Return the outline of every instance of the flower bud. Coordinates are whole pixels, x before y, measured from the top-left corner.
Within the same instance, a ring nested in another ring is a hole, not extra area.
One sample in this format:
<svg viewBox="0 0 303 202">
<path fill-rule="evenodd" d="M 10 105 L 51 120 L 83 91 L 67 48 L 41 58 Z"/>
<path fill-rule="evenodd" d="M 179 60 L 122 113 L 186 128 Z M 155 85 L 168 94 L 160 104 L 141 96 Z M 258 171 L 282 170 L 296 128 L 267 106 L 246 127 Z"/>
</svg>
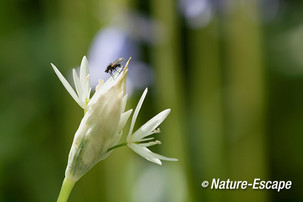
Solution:
<svg viewBox="0 0 303 202">
<path fill-rule="evenodd" d="M 125 94 L 125 84 L 128 62 L 121 73 L 118 73 L 112 77 L 97 89 L 95 93 L 87 105 L 87 111 L 83 118 L 77 131 L 76 131 L 68 159 L 68 163 L 65 174 L 68 179 L 75 181 L 79 180 L 83 175 L 97 163 L 107 157 L 112 152 L 107 150 L 117 144 L 121 136 L 120 129 L 120 120 L 124 111 L 125 102 L 124 104 L 123 102 Z"/>
</svg>

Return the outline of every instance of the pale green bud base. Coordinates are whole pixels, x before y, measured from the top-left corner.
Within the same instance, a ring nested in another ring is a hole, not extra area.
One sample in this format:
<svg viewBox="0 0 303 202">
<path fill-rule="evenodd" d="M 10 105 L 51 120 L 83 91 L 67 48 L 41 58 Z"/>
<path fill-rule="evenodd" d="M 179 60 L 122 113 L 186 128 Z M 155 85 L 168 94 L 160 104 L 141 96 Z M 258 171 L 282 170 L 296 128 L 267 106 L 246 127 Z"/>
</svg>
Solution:
<svg viewBox="0 0 303 202">
<path fill-rule="evenodd" d="M 76 181 L 71 180 L 65 177 L 63 181 L 63 183 L 58 197 L 57 202 L 67 202 L 67 201 L 72 190 L 76 182 Z M 127 144 L 126 142 L 124 143 L 122 143 L 112 147 L 109 149 L 107 150 L 110 151 L 117 148 L 124 146 L 128 145 Z"/>
<path fill-rule="evenodd" d="M 72 190 L 74 186 L 74 185 L 76 182 L 66 178 L 67 177 L 65 177 L 60 191 L 59 196 L 57 200 L 57 202 L 67 202 L 67 201 Z"/>
</svg>

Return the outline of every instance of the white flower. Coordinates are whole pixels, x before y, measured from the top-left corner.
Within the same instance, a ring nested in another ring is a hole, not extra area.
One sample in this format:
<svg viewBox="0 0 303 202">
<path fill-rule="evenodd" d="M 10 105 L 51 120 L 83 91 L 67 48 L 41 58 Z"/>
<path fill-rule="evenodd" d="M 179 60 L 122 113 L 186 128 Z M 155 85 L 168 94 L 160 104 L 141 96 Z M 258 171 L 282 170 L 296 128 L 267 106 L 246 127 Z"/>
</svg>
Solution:
<svg viewBox="0 0 303 202">
<path fill-rule="evenodd" d="M 81 63 L 80 70 L 80 74 L 78 78 L 78 76 L 75 69 L 73 69 L 73 76 L 74 84 L 76 89 L 76 93 L 74 90 L 68 82 L 56 67 L 55 65 L 51 64 L 51 65 L 53 69 L 64 86 L 69 93 L 78 104 L 78 105 L 84 109 L 86 109 L 87 105 L 88 100 L 89 102 L 91 89 L 90 86 L 90 82 L 88 64 L 87 58 L 84 56 Z"/>
<path fill-rule="evenodd" d="M 174 158 L 168 158 L 152 152 L 147 147 L 161 143 L 157 141 L 146 142 L 154 138 L 147 137 L 160 131 L 156 129 L 170 113 L 170 109 L 164 110 L 139 128 L 136 132 L 132 134 L 136 119 L 148 90 L 146 88 L 139 101 L 133 116 L 126 143 L 118 144 L 122 134 L 125 125 L 132 112 L 132 109 L 124 112 L 127 100 L 126 87 L 126 79 L 129 61 L 129 59 L 124 68 L 119 68 L 108 80 L 104 82 L 100 80 L 95 92 L 90 100 L 90 92 L 91 90 L 89 80 L 88 63 L 86 57 L 83 57 L 80 69 L 80 78 L 73 68 L 73 78 L 76 89 L 76 93 L 56 67 L 52 64 L 54 70 L 62 83 L 73 98 L 84 110 L 85 114 L 78 129 L 75 134 L 69 155 L 67 167 L 65 173 L 66 178 L 74 182 L 78 180 L 90 169 L 97 163 L 109 156 L 113 149 L 127 144 L 131 149 L 148 160 L 161 165 L 161 160 L 178 161 Z"/>
<path fill-rule="evenodd" d="M 122 67 L 112 75 L 106 82 L 100 81 L 93 96 L 86 105 L 86 112 L 82 120 L 78 129 L 75 134 L 71 149 L 69 154 L 67 167 L 65 173 L 66 178 L 74 182 L 78 180 L 90 169 L 97 163 L 109 156 L 112 151 L 109 151 L 110 148 L 116 145 L 119 141 L 124 127 L 132 111 L 130 110 L 124 112 L 127 100 L 127 94 L 125 93 L 126 83 L 126 78 L 129 60 L 122 71 Z M 59 78 L 63 78 L 62 74 Z"/>
<path fill-rule="evenodd" d="M 161 160 L 175 161 L 178 159 L 164 157 L 151 151 L 146 147 L 161 143 L 158 141 L 150 142 L 144 143 L 154 138 L 145 138 L 148 136 L 159 131 L 156 127 L 169 115 L 170 109 L 165 110 L 160 113 L 142 126 L 132 135 L 135 122 L 147 92 L 147 88 L 144 92 L 137 106 L 133 116 L 130 129 L 127 138 L 127 142 L 117 144 L 121 137 L 125 125 L 133 110 L 124 112 L 127 100 L 126 87 L 126 79 L 130 58 L 123 69 L 122 67 L 115 71 L 112 76 L 105 82 L 100 80 L 95 92 L 90 100 L 90 84 L 87 59 L 84 57 L 81 64 L 79 77 L 73 68 L 73 78 L 76 89 L 76 93 L 74 90 L 55 66 L 51 64 L 55 72 L 66 89 L 74 99 L 84 110 L 84 116 L 75 134 L 71 148 L 69 153 L 67 166 L 65 172 L 65 176 L 59 196 L 57 201 L 67 201 L 69 195 L 75 183 L 96 164 L 110 155 L 113 149 L 127 145 L 137 153 L 150 161 L 161 165 Z"/>
<path fill-rule="evenodd" d="M 144 100 L 147 93 L 147 88 L 146 88 L 142 95 L 140 99 L 133 115 L 129 132 L 127 138 L 127 145 L 135 152 L 146 159 L 152 162 L 157 164 L 162 165 L 161 160 L 173 161 L 177 161 L 179 160 L 174 158 L 170 158 L 151 152 L 147 147 L 158 144 L 162 143 L 158 140 L 145 143 L 145 142 L 153 139 L 153 137 L 147 138 L 145 138 L 155 133 L 159 133 L 159 129 L 156 129 L 165 119 L 167 117 L 171 110 L 167 109 L 161 112 L 147 122 L 139 128 L 136 132 L 132 134 L 133 129 L 139 112 Z"/>
</svg>

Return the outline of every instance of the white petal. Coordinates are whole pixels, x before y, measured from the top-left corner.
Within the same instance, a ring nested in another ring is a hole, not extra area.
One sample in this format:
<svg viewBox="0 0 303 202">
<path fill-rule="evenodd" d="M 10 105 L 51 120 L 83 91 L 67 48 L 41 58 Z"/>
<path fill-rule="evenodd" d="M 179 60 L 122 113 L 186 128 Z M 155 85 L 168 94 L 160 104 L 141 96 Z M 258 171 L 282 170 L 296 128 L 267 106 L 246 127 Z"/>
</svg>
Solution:
<svg viewBox="0 0 303 202">
<path fill-rule="evenodd" d="M 75 69 L 73 69 L 73 76 L 74 84 L 76 88 L 77 93 L 79 98 L 81 98 L 81 87 L 80 80 L 77 74 Z"/>
<path fill-rule="evenodd" d="M 52 67 L 59 79 L 63 85 L 69 93 L 78 104 L 79 106 L 83 108 L 83 106 L 82 106 L 78 96 L 77 95 L 74 90 L 70 85 L 68 82 L 56 67 L 52 64 L 51 65 Z"/>
<path fill-rule="evenodd" d="M 170 158 L 154 153 L 147 148 L 145 147 L 143 147 L 135 143 L 128 143 L 128 146 L 135 152 L 141 156 L 152 162 L 157 164 L 162 165 L 162 164 L 160 160 L 173 161 L 178 161 L 178 159 L 174 158 Z"/>
<path fill-rule="evenodd" d="M 128 143 L 129 142 L 128 140 L 130 139 L 135 123 L 139 112 L 145 98 L 147 93 L 148 89 L 146 88 L 143 93 L 138 103 L 132 118 L 131 124 L 127 138 Z"/>
<path fill-rule="evenodd" d="M 122 99 L 122 108 L 121 106 L 122 112 L 124 112 L 127 102 L 128 96 L 126 93 Z"/>
<path fill-rule="evenodd" d="M 153 155 L 154 153 L 150 151 L 150 150 L 145 147 L 142 147 L 137 144 L 133 143 L 129 143 L 128 146 L 135 152 L 146 159 L 152 162 L 157 164 L 162 165 L 161 161 Z"/>
<path fill-rule="evenodd" d="M 140 142 L 149 141 L 154 139 L 154 137 L 149 137 L 151 138 L 146 138 L 140 139 Z"/>
<path fill-rule="evenodd" d="M 113 76 L 111 77 L 116 78 L 122 71 L 122 67 L 121 67 L 117 69 L 116 68 L 115 72 L 112 73 Z"/>
<path fill-rule="evenodd" d="M 143 125 L 131 136 L 131 142 L 141 141 L 139 140 L 141 139 L 154 133 L 152 131 L 158 127 L 165 119 L 167 117 L 171 110 L 170 109 L 166 109 L 158 114 Z"/>
<path fill-rule="evenodd" d="M 81 95 L 79 95 L 79 97 L 84 103 L 85 105 L 86 100 L 89 99 L 90 91 L 91 90 L 90 85 L 90 80 L 88 62 L 86 57 L 84 56 L 81 63 L 80 70 L 80 77 L 81 91 Z"/>
<path fill-rule="evenodd" d="M 86 78 L 89 73 L 88 64 L 87 58 L 84 56 L 81 62 L 80 71 L 80 76 L 81 86 L 85 87 L 84 86 L 86 85 L 86 80 L 87 82 Z"/>
<path fill-rule="evenodd" d="M 121 131 L 124 127 L 128 119 L 132 112 L 132 109 L 128 110 L 128 111 L 121 114 L 120 123 L 119 121 L 118 131 Z"/>
<path fill-rule="evenodd" d="M 162 160 L 171 161 L 177 161 L 179 160 L 175 158 L 171 158 L 167 157 L 154 153 L 153 152 L 154 157 L 158 158 Z"/>
<path fill-rule="evenodd" d="M 114 82 L 114 79 L 110 76 L 103 84 L 103 86 L 111 85 L 112 82 Z"/>
<path fill-rule="evenodd" d="M 87 98 L 88 101 L 90 98 L 91 88 L 89 88 L 88 93 L 87 91 L 85 102 Z"/>
</svg>

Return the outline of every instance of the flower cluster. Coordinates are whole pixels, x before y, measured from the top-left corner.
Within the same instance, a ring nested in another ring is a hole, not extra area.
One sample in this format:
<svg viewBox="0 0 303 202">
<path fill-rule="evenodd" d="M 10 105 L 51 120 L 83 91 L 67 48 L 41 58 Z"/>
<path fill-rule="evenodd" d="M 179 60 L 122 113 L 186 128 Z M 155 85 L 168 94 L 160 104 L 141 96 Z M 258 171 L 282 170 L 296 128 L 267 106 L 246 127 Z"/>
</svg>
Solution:
<svg viewBox="0 0 303 202">
<path fill-rule="evenodd" d="M 152 137 L 147 137 L 153 134 L 159 132 L 158 126 L 166 119 L 171 110 L 167 109 L 161 112 L 143 125 L 139 129 L 133 133 L 135 123 L 140 110 L 147 93 L 147 88 L 143 93 L 133 114 L 130 128 L 125 143 L 118 144 L 127 121 L 132 113 L 132 109 L 125 111 L 127 101 L 126 86 L 126 78 L 128 69 L 129 59 L 124 68 L 117 70 L 108 80 L 104 82 L 100 80 L 92 97 L 90 98 L 91 91 L 90 84 L 90 79 L 87 58 L 83 57 L 80 69 L 79 78 L 74 68 L 73 70 L 73 78 L 76 91 L 75 91 L 55 66 L 51 64 L 55 72 L 66 89 L 80 107 L 84 109 L 85 114 L 75 135 L 69 155 L 68 162 L 65 174 L 68 179 L 75 182 L 80 179 L 83 175 L 97 163 L 109 156 L 113 149 L 123 145 L 126 145 L 139 155 L 150 161 L 161 165 L 161 160 L 174 161 L 178 160 L 174 158 L 168 158 L 152 152 L 147 147 L 160 143 L 160 141 L 154 141 Z"/>
</svg>

